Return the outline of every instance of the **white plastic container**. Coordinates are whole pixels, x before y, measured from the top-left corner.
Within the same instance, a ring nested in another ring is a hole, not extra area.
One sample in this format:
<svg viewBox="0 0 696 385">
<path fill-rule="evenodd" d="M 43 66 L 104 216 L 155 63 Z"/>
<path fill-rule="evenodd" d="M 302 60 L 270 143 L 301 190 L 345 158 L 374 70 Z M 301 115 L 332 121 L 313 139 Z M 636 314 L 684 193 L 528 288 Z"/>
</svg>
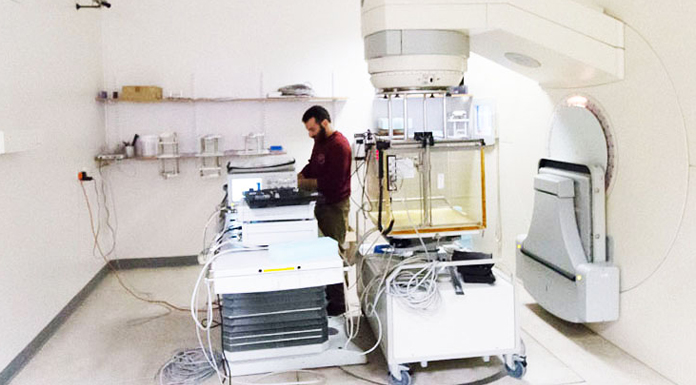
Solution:
<svg viewBox="0 0 696 385">
<path fill-rule="evenodd" d="M 142 157 L 155 157 L 158 155 L 158 151 L 159 137 L 156 135 L 144 135 L 140 136 L 136 144 L 136 152 L 137 156 Z"/>
</svg>

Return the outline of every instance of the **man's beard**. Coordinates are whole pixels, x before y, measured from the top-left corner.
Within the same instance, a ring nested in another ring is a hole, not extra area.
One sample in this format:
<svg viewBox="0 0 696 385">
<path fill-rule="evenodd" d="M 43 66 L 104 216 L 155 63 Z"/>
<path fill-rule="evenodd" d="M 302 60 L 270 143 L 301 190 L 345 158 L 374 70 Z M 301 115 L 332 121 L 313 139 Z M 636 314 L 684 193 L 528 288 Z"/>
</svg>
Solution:
<svg viewBox="0 0 696 385">
<path fill-rule="evenodd" d="M 319 142 L 323 142 L 327 138 L 326 131 L 325 127 L 321 126 L 320 125 L 320 130 L 318 134 L 315 137 L 315 141 Z"/>
</svg>

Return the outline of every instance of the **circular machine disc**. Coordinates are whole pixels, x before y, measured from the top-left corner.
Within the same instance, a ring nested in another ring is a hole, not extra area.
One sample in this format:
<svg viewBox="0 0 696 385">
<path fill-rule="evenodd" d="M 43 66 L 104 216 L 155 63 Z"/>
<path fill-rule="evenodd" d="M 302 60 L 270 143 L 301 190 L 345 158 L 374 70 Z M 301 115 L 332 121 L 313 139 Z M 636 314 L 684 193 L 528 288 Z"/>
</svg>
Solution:
<svg viewBox="0 0 696 385">
<path fill-rule="evenodd" d="M 614 160 L 613 146 L 607 145 L 612 143 L 613 137 L 608 124 L 603 125 L 602 120 L 598 117 L 603 115 L 596 104 L 590 104 L 589 98 L 581 96 L 572 96 L 576 98 L 583 98 L 588 101 L 585 106 L 568 104 L 567 98 L 556 108 L 552 122 L 548 146 L 548 152 L 551 159 L 586 165 L 600 165 L 606 172 L 606 186 L 608 187 L 613 176 Z"/>
</svg>

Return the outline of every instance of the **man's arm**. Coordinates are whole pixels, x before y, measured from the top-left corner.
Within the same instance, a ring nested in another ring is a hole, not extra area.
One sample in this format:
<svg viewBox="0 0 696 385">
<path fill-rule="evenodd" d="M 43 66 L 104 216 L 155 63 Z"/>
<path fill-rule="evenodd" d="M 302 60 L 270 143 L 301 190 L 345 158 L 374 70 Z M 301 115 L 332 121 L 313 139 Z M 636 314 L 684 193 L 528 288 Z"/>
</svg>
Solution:
<svg viewBox="0 0 696 385">
<path fill-rule="evenodd" d="M 316 191 L 317 189 L 317 179 L 306 178 L 303 174 L 302 172 L 298 174 L 298 188 L 302 190 L 311 191 Z"/>
<path fill-rule="evenodd" d="M 298 182 L 298 188 L 302 190 L 309 191 L 317 191 L 317 182 L 316 175 L 314 175 L 313 165 L 314 157 L 313 158 L 314 152 L 307 163 L 297 176 Z"/>
</svg>

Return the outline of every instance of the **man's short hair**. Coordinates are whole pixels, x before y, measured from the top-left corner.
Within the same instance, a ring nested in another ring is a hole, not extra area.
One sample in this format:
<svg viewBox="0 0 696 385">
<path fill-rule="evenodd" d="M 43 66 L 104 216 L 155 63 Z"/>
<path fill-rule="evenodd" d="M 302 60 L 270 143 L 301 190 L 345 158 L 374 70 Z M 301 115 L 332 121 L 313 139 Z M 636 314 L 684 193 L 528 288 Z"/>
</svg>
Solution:
<svg viewBox="0 0 696 385">
<path fill-rule="evenodd" d="M 317 123 L 317 124 L 321 124 L 325 118 L 329 123 L 331 120 L 329 113 L 325 108 L 321 106 L 316 105 L 311 107 L 306 111 L 302 117 L 303 123 L 307 123 L 313 117 Z"/>
</svg>

